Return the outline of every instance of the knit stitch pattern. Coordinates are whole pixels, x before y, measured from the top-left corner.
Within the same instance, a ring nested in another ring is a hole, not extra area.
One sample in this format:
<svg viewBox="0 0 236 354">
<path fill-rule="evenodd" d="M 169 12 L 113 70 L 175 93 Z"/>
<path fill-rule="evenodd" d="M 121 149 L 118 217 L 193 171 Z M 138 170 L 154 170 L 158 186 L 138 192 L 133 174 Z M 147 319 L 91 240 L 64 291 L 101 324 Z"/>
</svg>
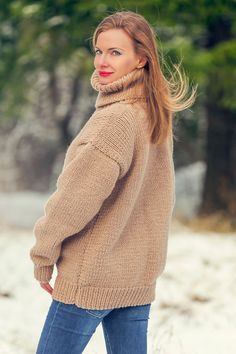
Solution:
<svg viewBox="0 0 236 354">
<path fill-rule="evenodd" d="M 54 268 L 58 269 L 52 294 L 53 299 L 88 309 L 106 309 L 148 304 L 155 300 L 156 280 L 163 272 L 166 263 L 169 231 L 175 200 L 175 183 L 172 136 L 158 147 L 151 144 L 147 127 L 148 120 L 143 85 L 144 68 L 133 70 L 119 79 L 107 84 L 100 84 L 97 70 L 92 73 L 91 85 L 98 93 L 93 114 L 69 146 L 66 152 L 63 167 L 56 184 L 56 190 L 49 198 L 44 208 L 44 215 L 37 220 L 34 226 L 35 245 L 30 249 L 30 257 L 34 265 L 34 277 L 39 281 L 50 281 Z"/>
</svg>

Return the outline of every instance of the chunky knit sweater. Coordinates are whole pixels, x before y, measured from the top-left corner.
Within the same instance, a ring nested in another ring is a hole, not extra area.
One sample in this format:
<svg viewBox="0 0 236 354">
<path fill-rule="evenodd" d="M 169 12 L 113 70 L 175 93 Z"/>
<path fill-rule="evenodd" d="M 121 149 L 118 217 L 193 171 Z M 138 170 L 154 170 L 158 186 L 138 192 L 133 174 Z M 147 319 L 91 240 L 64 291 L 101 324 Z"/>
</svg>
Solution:
<svg viewBox="0 0 236 354">
<path fill-rule="evenodd" d="M 30 256 L 34 264 L 34 277 L 39 281 L 50 281 L 55 264 L 57 269 L 52 298 L 68 304 L 74 304 L 85 309 L 106 309 L 147 304 L 155 300 L 156 281 L 163 271 L 166 263 L 168 238 L 175 198 L 175 181 L 173 157 L 173 140 L 171 136 L 162 144 L 157 147 L 150 143 L 147 125 L 148 119 L 142 79 L 145 68 L 135 69 L 117 80 L 107 84 L 101 84 L 96 69 L 91 75 L 91 85 L 98 92 L 94 112 L 67 149 L 63 167 L 56 184 L 56 190 L 49 198 L 44 209 L 44 215 L 37 220 L 34 226 L 35 244 L 30 250 Z"/>
</svg>

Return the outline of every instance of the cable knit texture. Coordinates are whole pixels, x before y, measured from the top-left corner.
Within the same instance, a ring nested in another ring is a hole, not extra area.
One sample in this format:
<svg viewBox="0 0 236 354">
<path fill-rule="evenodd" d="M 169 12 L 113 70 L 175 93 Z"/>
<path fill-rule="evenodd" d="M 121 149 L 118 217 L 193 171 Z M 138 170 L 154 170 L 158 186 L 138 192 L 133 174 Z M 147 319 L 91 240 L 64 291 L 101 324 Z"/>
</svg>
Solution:
<svg viewBox="0 0 236 354">
<path fill-rule="evenodd" d="M 155 300 L 156 279 L 162 274 L 166 263 L 168 238 L 175 198 L 175 181 L 173 157 L 173 143 L 172 136 L 164 143 L 157 147 L 150 143 L 147 125 L 148 119 L 143 84 L 144 68 L 133 70 L 119 79 L 107 84 L 101 84 L 96 70 L 92 73 L 91 84 L 94 90 L 98 91 L 94 113 L 68 147 L 61 173 L 58 178 L 55 191 L 49 198 L 44 208 L 44 215 L 37 220 L 34 226 L 35 244 L 30 250 L 30 256 L 34 264 L 34 277 L 39 281 L 50 281 L 55 266 L 57 273 L 52 294 L 53 299 L 88 309 L 106 309 L 148 304 Z"/>
</svg>

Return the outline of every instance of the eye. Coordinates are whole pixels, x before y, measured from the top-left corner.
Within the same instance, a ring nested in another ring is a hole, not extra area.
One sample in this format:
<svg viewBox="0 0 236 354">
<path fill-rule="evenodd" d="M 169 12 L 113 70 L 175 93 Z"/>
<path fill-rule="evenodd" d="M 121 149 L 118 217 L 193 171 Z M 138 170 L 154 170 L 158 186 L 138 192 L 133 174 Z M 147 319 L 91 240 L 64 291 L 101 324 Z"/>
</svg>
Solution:
<svg viewBox="0 0 236 354">
<path fill-rule="evenodd" d="M 116 53 L 116 55 L 121 55 L 121 53 L 119 51 L 115 50 L 113 50 L 112 53 Z M 94 54 L 97 54 L 97 52 L 101 52 L 99 51 L 101 50 L 98 49 L 94 50 Z"/>
<path fill-rule="evenodd" d="M 116 50 L 113 50 L 112 53 L 116 52 L 117 53 L 119 54 L 117 55 L 121 55 L 121 53 Z"/>
<path fill-rule="evenodd" d="M 94 49 L 94 54 L 98 54 L 96 53 L 100 50 L 98 49 L 96 49 L 95 51 Z"/>
</svg>

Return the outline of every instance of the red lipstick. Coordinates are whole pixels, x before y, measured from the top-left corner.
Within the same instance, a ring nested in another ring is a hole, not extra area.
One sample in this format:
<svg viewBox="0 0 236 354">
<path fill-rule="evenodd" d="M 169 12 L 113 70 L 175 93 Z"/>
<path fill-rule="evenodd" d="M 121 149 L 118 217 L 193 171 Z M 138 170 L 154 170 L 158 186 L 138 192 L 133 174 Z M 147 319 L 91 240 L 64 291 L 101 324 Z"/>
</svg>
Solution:
<svg viewBox="0 0 236 354">
<path fill-rule="evenodd" d="M 99 71 L 99 75 L 103 77 L 106 77 L 112 74 L 112 72 Z"/>
</svg>

